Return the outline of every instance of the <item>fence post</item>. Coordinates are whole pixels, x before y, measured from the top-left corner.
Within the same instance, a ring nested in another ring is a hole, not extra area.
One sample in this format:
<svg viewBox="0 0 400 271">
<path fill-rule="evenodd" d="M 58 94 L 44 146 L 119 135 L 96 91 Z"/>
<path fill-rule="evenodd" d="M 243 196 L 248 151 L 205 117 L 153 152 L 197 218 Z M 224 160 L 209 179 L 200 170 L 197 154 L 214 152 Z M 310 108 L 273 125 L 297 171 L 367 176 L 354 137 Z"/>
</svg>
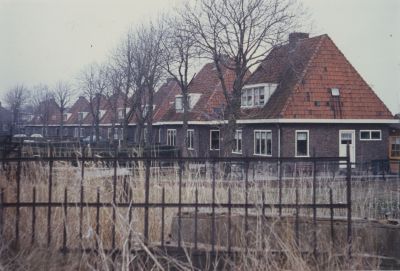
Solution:
<svg viewBox="0 0 400 271">
<path fill-rule="evenodd" d="M 317 223 L 316 218 L 317 214 L 316 201 L 316 184 L 317 166 L 316 168 L 317 162 L 315 154 L 315 148 L 313 151 L 313 178 L 312 191 L 313 211 L 313 251 L 314 257 L 317 257 Z"/>
<path fill-rule="evenodd" d="M 149 199 L 150 179 L 150 166 L 151 160 L 148 158 L 146 158 L 145 161 L 145 197 L 144 216 L 144 243 L 147 244 L 148 244 L 149 231 Z"/>
<path fill-rule="evenodd" d="M 215 220 L 215 211 L 216 193 L 215 188 L 216 183 L 215 176 L 215 166 L 216 162 L 214 158 L 212 161 L 212 216 L 211 235 L 211 245 L 212 253 L 216 252 L 215 251 L 215 238 L 216 234 L 215 233 L 216 229 Z"/>
<path fill-rule="evenodd" d="M 52 192 L 53 172 L 53 150 L 51 145 L 50 147 L 50 151 L 49 170 L 48 189 L 48 203 L 47 222 L 47 244 L 48 248 L 51 242 L 51 222 L 52 196 Z"/>
<path fill-rule="evenodd" d="M 348 252 L 348 258 L 351 259 L 352 249 L 352 209 L 351 188 L 351 169 L 350 150 L 350 146 L 347 142 L 347 155 L 346 159 L 347 165 L 346 179 L 347 187 L 347 232 Z"/>
<path fill-rule="evenodd" d="M 279 214 L 280 219 L 282 215 L 282 161 L 280 157 L 278 159 L 278 192 Z"/>
<path fill-rule="evenodd" d="M 182 223 L 181 219 L 182 203 L 182 173 L 183 163 L 181 159 L 181 155 L 179 154 L 178 170 L 179 183 L 178 194 L 178 246 L 180 249 L 181 245 L 181 237 Z"/>
<path fill-rule="evenodd" d="M 3 236 L 4 220 L 4 211 L 3 207 L 4 201 L 4 188 L 1 188 L 0 193 L 0 238 L 1 240 Z"/>
<path fill-rule="evenodd" d="M 21 173 L 21 169 L 22 149 L 22 142 L 19 146 L 18 156 L 17 169 L 17 173 L 16 171 L 17 177 L 17 191 L 16 198 L 17 196 L 16 202 L 17 200 L 16 215 L 16 219 L 15 224 L 16 222 L 15 228 L 16 246 L 17 250 L 19 246 L 19 227 L 20 207 L 20 191 Z"/>
<path fill-rule="evenodd" d="M 112 211 L 112 248 L 114 251 L 115 247 L 116 227 L 116 206 L 115 208 L 116 203 L 117 175 L 117 169 L 118 155 L 118 151 L 117 146 L 116 144 L 114 152 L 113 175 L 113 193 L 112 204 L 113 202 Z"/>
<path fill-rule="evenodd" d="M 84 177 L 85 159 L 85 147 L 83 147 L 82 150 L 82 155 L 81 174 L 80 193 L 80 203 L 79 222 L 79 236 L 81 244 L 82 249 L 83 248 L 82 239 L 83 236 L 82 231 L 83 212 L 84 191 L 84 185 L 83 187 Z"/>
</svg>

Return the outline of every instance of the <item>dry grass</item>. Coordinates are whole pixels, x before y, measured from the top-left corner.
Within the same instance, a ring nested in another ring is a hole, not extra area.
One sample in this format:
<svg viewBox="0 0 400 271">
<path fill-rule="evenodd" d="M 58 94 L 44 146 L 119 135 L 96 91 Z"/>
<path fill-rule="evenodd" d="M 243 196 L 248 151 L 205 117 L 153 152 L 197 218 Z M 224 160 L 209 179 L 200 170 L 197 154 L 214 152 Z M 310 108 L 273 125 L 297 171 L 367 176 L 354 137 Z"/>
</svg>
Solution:
<svg viewBox="0 0 400 271">
<path fill-rule="evenodd" d="M 193 269 L 189 256 L 181 261 L 168 256 L 161 251 L 154 251 L 152 245 L 146 246 L 143 242 L 143 209 L 133 209 L 131 222 L 129 224 L 127 208 L 116 208 L 116 223 L 112 219 L 112 208 L 100 208 L 100 233 L 96 236 L 96 209 L 87 207 L 83 208 L 83 219 L 82 224 L 83 240 L 79 239 L 79 208 L 75 207 L 68 208 L 67 223 L 67 248 L 94 248 L 98 245 L 100 253 L 92 254 L 69 253 L 65 257 L 58 251 L 62 246 L 63 223 L 66 219 L 61 208 L 52 208 L 51 231 L 52 239 L 49 248 L 47 244 L 47 208 L 36 208 L 35 243 L 31 245 L 32 208 L 21 207 L 20 212 L 20 236 L 19 249 L 12 249 L 15 245 L 15 209 L 11 208 L 4 211 L 4 226 L 2 260 L 2 269 L 29 270 L 45 269 L 50 270 L 87 270 L 98 269 L 107 270 L 113 267 L 124 270 L 129 268 L 163 270 L 174 266 L 180 270 Z M 315 262 L 312 256 L 300 255 L 293 237 L 293 229 L 288 227 L 288 233 L 284 235 L 271 231 L 286 257 L 271 257 L 267 248 L 249 250 L 233 261 L 236 270 L 247 270 L 283 269 L 302 270 L 355 268 L 370 268 L 369 264 L 356 258 L 350 263 L 342 260 L 336 256 L 345 254 L 347 247 L 341 246 L 341 251 L 332 251 L 319 262 Z M 278 184 L 272 179 L 276 174 L 276 166 L 266 163 L 259 163 L 252 166 L 249 175 L 249 184 L 247 191 L 243 181 L 237 180 L 244 177 L 243 173 L 232 174 L 227 179 L 220 167 L 216 168 L 216 203 L 228 203 L 228 187 L 232 194 L 232 203 L 244 203 L 247 193 L 249 203 L 262 203 L 263 193 L 267 203 L 278 203 Z M 353 216 L 374 218 L 381 215 L 376 209 L 376 197 L 393 202 L 399 199 L 398 182 L 383 186 L 374 182 L 353 182 Z M 212 203 L 212 171 L 209 165 L 205 168 L 199 164 L 198 168 L 186 166 L 183 173 L 182 202 L 193 203 L 195 198 L 195 191 L 198 191 L 199 203 Z M 83 184 L 85 202 L 96 202 L 96 193 L 99 188 L 102 202 L 112 202 L 113 189 L 112 172 L 104 163 L 87 162 Z M 48 202 L 48 164 L 40 162 L 28 162 L 23 164 L 21 179 L 21 202 L 32 202 L 32 191 L 35 186 L 37 202 Z M 68 202 L 79 202 L 81 189 L 80 167 L 74 167 L 64 162 L 56 162 L 54 166 L 52 202 L 64 202 L 64 188 L 68 188 Z M 179 177 L 177 165 L 172 165 L 169 169 L 153 166 L 151 172 L 150 202 L 157 203 L 161 202 L 162 189 L 165 189 L 165 203 L 178 203 Z M 312 203 L 312 184 L 308 170 L 291 166 L 284 170 L 283 203 L 294 203 L 296 188 L 299 193 L 299 203 Z M 127 201 L 127 190 L 132 192 L 132 202 L 144 202 L 144 174 L 143 165 L 139 164 L 134 168 L 118 167 L 117 192 L 117 202 Z M 329 199 L 329 188 L 333 191 L 334 202 L 346 202 L 346 182 L 336 181 L 337 177 L 327 170 L 323 177 L 318 177 L 317 188 L 317 203 L 327 203 Z M 0 186 L 5 189 L 6 202 L 15 202 L 16 195 L 15 164 L 0 173 Z M 158 244 L 161 237 L 161 209 L 150 209 L 149 226 L 149 244 Z M 112 248 L 111 240 L 113 224 L 116 229 L 116 247 L 120 248 L 121 254 L 114 260 L 107 251 Z M 170 208 L 165 210 L 165 237 L 171 230 L 172 219 L 178 209 Z M 127 239 L 132 234 L 132 247 L 145 251 L 149 261 L 143 262 L 144 257 L 129 252 Z M 258 235 L 255 230 L 256 239 L 259 244 L 265 243 L 264 237 L 270 240 L 271 236 Z M 324 247 L 320 244 L 330 244 L 325 240 L 319 240 L 321 251 L 330 251 L 330 247 Z M 261 217 L 261 209 L 253 209 L 250 214 Z M 327 216 L 330 210 L 318 210 L 318 216 Z M 277 209 L 267 210 L 268 215 L 277 214 Z M 310 215 L 312 211 L 302 210 L 300 215 Z M 336 211 L 335 215 L 344 216 L 346 211 Z M 293 209 L 283 210 L 285 214 L 293 214 Z M 192 212 L 193 208 L 184 208 L 181 212 Z M 256 227 L 262 228 L 263 224 L 260 218 Z M 221 254 L 220 260 L 225 257 L 225 263 L 231 261 Z M 204 208 L 200 212 L 208 213 L 209 209 Z M 226 209 L 217 209 L 217 212 L 226 212 Z M 377 262 L 372 262 L 372 268 L 376 267 Z M 208 259 L 210 265 L 216 259 Z M 130 188 L 124 189 L 124 183 Z M 243 213 L 240 209 L 235 213 Z"/>
</svg>

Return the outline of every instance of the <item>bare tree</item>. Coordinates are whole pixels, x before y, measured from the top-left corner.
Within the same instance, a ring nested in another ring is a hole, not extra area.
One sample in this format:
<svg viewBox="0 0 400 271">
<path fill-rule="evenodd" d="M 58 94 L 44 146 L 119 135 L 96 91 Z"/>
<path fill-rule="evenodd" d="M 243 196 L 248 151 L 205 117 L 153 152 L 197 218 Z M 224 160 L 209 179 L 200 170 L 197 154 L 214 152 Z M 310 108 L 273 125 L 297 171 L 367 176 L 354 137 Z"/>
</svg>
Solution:
<svg viewBox="0 0 400 271">
<path fill-rule="evenodd" d="M 33 87 L 33 94 L 31 98 L 31 101 L 34 111 L 35 118 L 41 123 L 42 127 L 42 136 L 48 136 L 48 127 L 51 117 L 51 113 L 52 115 L 51 109 L 53 108 L 51 103 L 54 99 L 53 93 L 49 90 L 48 86 L 44 84 L 39 84 Z"/>
<path fill-rule="evenodd" d="M 106 76 L 107 80 L 107 86 L 105 94 L 111 113 L 111 120 L 112 128 L 111 126 L 112 134 L 112 138 L 113 140 L 116 133 L 116 125 L 119 120 L 118 111 L 121 104 L 125 104 L 126 99 L 123 98 L 126 97 L 122 92 L 124 84 L 124 80 L 123 73 L 121 73 L 119 69 L 111 65 L 110 64 L 107 68 Z"/>
<path fill-rule="evenodd" d="M 5 94 L 4 98 L 6 105 L 8 108 L 12 113 L 12 121 L 11 134 L 16 133 L 19 128 L 19 126 L 21 118 L 21 111 L 23 106 L 25 105 L 29 98 L 29 90 L 21 84 L 22 85 L 17 85 L 9 89 Z"/>
<path fill-rule="evenodd" d="M 112 92 L 118 92 L 124 97 L 122 107 L 117 109 L 122 110 L 122 115 L 119 121 L 121 121 L 123 133 L 123 143 L 126 143 L 128 134 L 128 124 L 134 113 L 136 103 L 135 100 L 137 95 L 135 86 L 133 82 L 134 70 L 134 35 L 132 29 L 126 33 L 126 34 L 112 55 L 109 73 L 109 82 Z"/>
<path fill-rule="evenodd" d="M 100 122 L 102 115 L 101 108 L 105 98 L 105 94 L 107 86 L 107 81 L 105 67 L 97 64 L 92 64 L 85 69 L 82 73 L 79 79 L 83 94 L 87 99 L 89 103 L 89 112 L 92 117 L 92 127 L 94 127 L 94 133 L 95 135 L 94 140 L 96 143 L 99 139 L 100 133 Z M 91 133 L 90 140 L 91 144 L 93 141 L 93 133 Z"/>
<path fill-rule="evenodd" d="M 69 83 L 67 82 L 60 81 L 58 82 L 57 82 L 53 90 L 53 94 L 55 101 L 59 107 L 60 111 L 60 139 L 63 139 L 64 133 L 64 115 L 71 100 L 72 94 L 73 96 L 73 91 Z"/>
<path fill-rule="evenodd" d="M 196 45 L 196 40 L 192 34 L 193 30 L 188 27 L 192 27 L 182 21 L 180 17 L 176 16 L 166 20 L 169 31 L 167 31 L 164 40 L 163 47 L 165 59 L 164 63 L 166 71 L 177 83 L 180 89 L 182 96 L 182 100 L 183 110 L 182 114 L 183 124 L 183 141 L 181 141 L 182 156 L 188 156 L 187 145 L 187 135 L 190 106 L 189 101 L 189 85 L 193 77 L 190 69 L 194 67 L 193 63 L 195 59 L 198 59 L 199 53 L 198 47 Z"/>
<path fill-rule="evenodd" d="M 165 34 L 165 30 L 159 20 L 158 22 L 140 26 L 134 33 L 133 55 L 134 71 L 133 80 L 136 91 L 136 95 L 133 106 L 136 108 L 136 114 L 138 121 L 139 138 L 146 138 L 145 142 L 147 145 L 151 145 L 153 140 L 153 106 L 154 94 L 159 86 L 165 73 L 163 67 L 164 53 L 162 44 Z M 142 130 L 144 122 L 146 125 L 146 135 Z"/>
<path fill-rule="evenodd" d="M 223 132 L 223 143 L 225 154 L 230 154 L 233 146 L 237 120 L 240 112 L 241 92 L 251 68 L 262 60 L 274 46 L 280 43 L 286 38 L 288 33 L 296 27 L 296 19 L 300 10 L 294 0 L 201 0 L 194 6 L 187 5 L 185 9 L 180 13 L 185 23 L 189 26 L 190 32 L 195 38 L 198 46 L 202 49 L 204 56 L 213 60 L 218 74 L 226 102 L 225 114 L 229 122 Z M 232 87 L 226 85 L 226 70 L 233 71 L 234 78 Z"/>
</svg>

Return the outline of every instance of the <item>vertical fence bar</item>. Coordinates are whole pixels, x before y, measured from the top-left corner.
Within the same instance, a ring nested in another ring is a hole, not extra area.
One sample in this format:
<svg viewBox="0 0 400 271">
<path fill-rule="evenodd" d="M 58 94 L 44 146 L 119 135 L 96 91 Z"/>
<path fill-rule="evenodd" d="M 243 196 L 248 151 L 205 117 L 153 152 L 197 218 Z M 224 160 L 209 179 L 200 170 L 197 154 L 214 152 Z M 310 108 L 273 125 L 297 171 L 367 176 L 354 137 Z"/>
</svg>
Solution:
<svg viewBox="0 0 400 271">
<path fill-rule="evenodd" d="M 67 217 L 68 205 L 67 207 L 68 201 L 68 192 L 67 188 L 65 188 L 64 193 L 64 213 L 63 230 L 63 246 L 62 250 L 64 254 L 67 252 Z"/>
<path fill-rule="evenodd" d="M 330 228 L 331 242 L 333 248 L 334 246 L 334 216 L 333 199 L 333 195 L 332 188 L 330 188 L 329 191 L 330 210 Z"/>
<path fill-rule="evenodd" d="M 84 193 L 84 183 L 83 185 L 84 179 L 85 161 L 85 147 L 83 147 L 82 150 L 82 155 L 81 172 L 80 191 L 80 200 L 79 219 L 79 237 L 81 245 L 82 248 L 83 227 L 82 222 L 83 224 L 83 211 Z"/>
<path fill-rule="evenodd" d="M 112 211 L 112 249 L 115 250 L 116 236 L 116 208 L 115 210 L 116 199 L 117 179 L 117 168 L 118 150 L 116 145 L 114 155 L 113 172 L 114 170 L 113 177 L 113 196 L 112 200 L 113 204 Z"/>
<path fill-rule="evenodd" d="M 262 217 L 261 222 L 262 224 L 265 220 L 266 222 L 265 204 L 266 206 L 265 191 L 263 188 L 262 193 Z M 262 237 L 262 249 L 265 249 L 266 245 L 266 241 L 265 238 L 264 233 L 261 229 Z"/>
<path fill-rule="evenodd" d="M 99 249 L 99 243 L 98 239 L 100 238 L 100 189 L 101 188 L 97 187 L 96 196 L 96 248 L 97 252 Z"/>
<path fill-rule="evenodd" d="M 19 228 L 20 208 L 20 192 L 21 172 L 21 167 L 22 151 L 22 147 L 20 143 L 18 153 L 17 170 L 16 175 L 17 173 L 17 187 L 16 200 L 17 204 L 16 209 L 15 231 L 16 247 L 17 249 L 19 246 Z"/>
<path fill-rule="evenodd" d="M 352 255 L 352 201 L 351 194 L 352 190 L 351 179 L 351 169 L 350 150 L 350 146 L 351 145 L 347 144 L 347 155 L 346 159 L 347 169 L 346 173 L 347 193 L 347 232 L 348 252 L 348 258 L 351 259 Z"/>
<path fill-rule="evenodd" d="M 1 188 L 0 193 L 0 238 L 1 240 L 3 236 L 4 220 L 4 206 L 3 208 L 4 202 L 4 188 Z"/>
<path fill-rule="evenodd" d="M 195 249 L 197 249 L 198 241 L 197 242 L 198 236 L 198 189 L 196 185 L 195 194 L 195 210 L 194 233 L 194 245 Z"/>
<path fill-rule="evenodd" d="M 215 209 L 216 193 L 215 189 L 216 184 L 215 175 L 215 167 L 216 161 L 214 160 L 212 160 L 212 218 L 211 237 L 211 245 L 212 253 L 216 252 L 215 251 L 215 242 L 216 232 L 215 234 L 216 229 L 215 220 Z"/>
<path fill-rule="evenodd" d="M 180 249 L 181 245 L 181 237 L 182 223 L 181 218 L 182 206 L 181 208 L 182 202 L 182 169 L 183 165 L 182 164 L 182 160 L 179 160 L 178 165 L 179 184 L 178 193 L 178 246 Z"/>
<path fill-rule="evenodd" d="M 298 189 L 296 186 L 295 195 L 295 212 L 296 210 L 295 217 L 295 242 L 298 249 L 300 250 L 299 235 L 299 196 Z"/>
<path fill-rule="evenodd" d="M 145 197 L 144 216 L 144 240 L 145 244 L 148 244 L 149 230 L 149 199 L 150 191 L 149 193 L 150 185 L 150 159 L 146 159 L 145 162 Z"/>
<path fill-rule="evenodd" d="M 313 213 L 313 253 L 315 258 L 317 255 L 317 221 L 316 219 L 317 215 L 316 196 L 316 187 L 317 169 L 316 164 L 317 166 L 317 161 L 315 155 L 315 149 L 313 152 L 313 178 L 312 191 L 312 195 L 313 209 L 312 207 Z"/>
<path fill-rule="evenodd" d="M 245 184 L 245 250 L 247 254 L 248 248 L 248 233 L 249 229 L 248 224 L 248 201 L 249 187 L 249 183 L 248 176 L 249 166 L 250 166 L 248 161 L 246 161 L 245 168 L 246 166 Z M 253 172 L 254 170 L 254 164 L 253 166 Z"/>
<path fill-rule="evenodd" d="M 129 203 L 128 219 L 129 227 L 128 244 L 129 251 L 131 251 L 132 232 L 133 231 L 132 226 L 132 211 L 133 195 L 132 195 L 133 193 L 131 189 L 129 189 L 128 198 L 130 205 Z"/>
<path fill-rule="evenodd" d="M 53 151 L 52 147 L 50 147 L 50 151 L 49 170 L 48 189 L 48 203 L 47 222 L 47 247 L 49 247 L 50 246 L 52 234 L 51 233 L 51 225 L 52 199 L 53 179 Z"/>
<path fill-rule="evenodd" d="M 164 247 L 164 242 L 165 242 L 164 238 L 165 226 L 165 188 L 163 185 L 162 192 L 162 196 L 161 203 L 162 201 L 161 211 L 161 246 Z"/>
<path fill-rule="evenodd" d="M 228 190 L 228 253 L 231 253 L 231 234 L 232 220 L 231 222 L 232 216 L 232 204 L 231 191 L 231 187 L 229 187 Z"/>
<path fill-rule="evenodd" d="M 35 241 L 36 219 L 36 187 L 34 186 L 32 190 L 32 210 L 31 217 L 32 215 L 31 232 L 31 245 L 33 245 Z"/>
<path fill-rule="evenodd" d="M 282 215 L 282 161 L 279 157 L 278 159 L 278 202 L 279 200 L 278 205 L 279 205 L 278 209 L 279 213 L 279 217 L 283 216 Z"/>
</svg>

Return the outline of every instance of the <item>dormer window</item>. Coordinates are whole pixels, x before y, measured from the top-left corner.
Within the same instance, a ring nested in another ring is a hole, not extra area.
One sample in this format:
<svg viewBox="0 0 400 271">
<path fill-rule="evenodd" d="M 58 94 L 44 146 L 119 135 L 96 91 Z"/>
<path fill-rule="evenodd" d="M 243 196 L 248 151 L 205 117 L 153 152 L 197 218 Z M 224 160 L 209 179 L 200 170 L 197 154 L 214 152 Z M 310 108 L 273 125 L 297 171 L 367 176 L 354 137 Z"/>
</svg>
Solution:
<svg viewBox="0 0 400 271">
<path fill-rule="evenodd" d="M 71 113 L 64 113 L 63 116 L 63 121 L 68 121 L 69 117 L 70 119 Z"/>
<path fill-rule="evenodd" d="M 183 96 L 181 95 L 176 95 L 175 98 L 175 108 L 177 112 L 183 112 Z"/>
<path fill-rule="evenodd" d="M 241 106 L 243 108 L 261 107 L 265 105 L 268 100 L 275 90 L 277 86 L 277 84 L 267 83 L 268 84 L 263 84 L 251 85 L 245 86 L 243 90 L 242 89 Z"/>
<path fill-rule="evenodd" d="M 143 108 L 143 112 L 142 110 L 143 116 L 146 116 L 149 111 L 150 105 L 146 104 Z M 152 106 L 153 112 L 155 108 L 155 105 Z"/>
<path fill-rule="evenodd" d="M 105 115 L 106 111 L 107 110 L 100 110 L 99 113 L 99 119 L 103 119 L 101 118 Z"/>
<path fill-rule="evenodd" d="M 118 117 L 118 119 L 121 120 L 124 118 L 124 108 L 119 108 L 117 109 L 118 113 L 117 111 Z"/>
<path fill-rule="evenodd" d="M 88 113 L 89 112 L 78 112 L 78 121 L 83 121 L 83 120 L 86 116 Z"/>
<path fill-rule="evenodd" d="M 199 93 L 191 93 L 187 95 L 188 100 L 189 110 L 193 109 L 196 104 L 199 100 L 201 96 L 201 94 Z M 176 112 L 178 112 L 180 113 L 184 111 L 183 98 L 183 96 L 181 95 L 176 95 L 175 98 L 175 106 Z"/>
<path fill-rule="evenodd" d="M 340 96 L 340 92 L 339 88 L 331 88 L 331 94 L 333 97 L 337 97 Z"/>
</svg>

